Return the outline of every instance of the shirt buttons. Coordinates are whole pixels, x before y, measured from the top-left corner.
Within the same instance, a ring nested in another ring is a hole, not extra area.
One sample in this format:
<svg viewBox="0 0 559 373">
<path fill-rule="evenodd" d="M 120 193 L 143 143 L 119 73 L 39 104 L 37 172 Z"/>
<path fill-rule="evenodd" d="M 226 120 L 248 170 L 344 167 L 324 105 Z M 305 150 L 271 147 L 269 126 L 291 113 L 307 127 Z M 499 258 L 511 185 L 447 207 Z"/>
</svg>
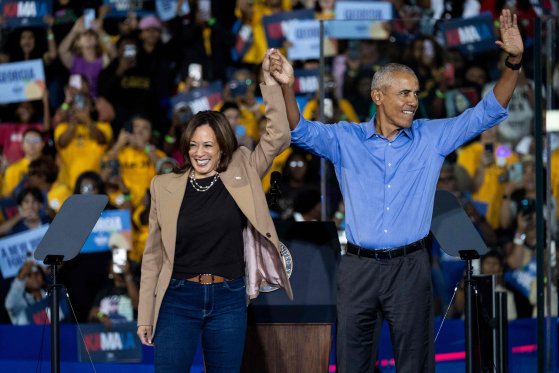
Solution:
<svg viewBox="0 0 559 373">
<path fill-rule="evenodd" d="M 390 163 L 388 163 L 388 165 L 390 168 L 392 164 Z"/>
<path fill-rule="evenodd" d="M 388 233 L 388 230 L 386 229 L 384 229 L 384 233 Z"/>
<path fill-rule="evenodd" d="M 388 146 L 391 146 L 391 143 L 389 141 Z"/>
<path fill-rule="evenodd" d="M 389 185 L 388 183 L 387 188 L 389 188 L 390 190 L 391 186 L 390 183 Z"/>
<path fill-rule="evenodd" d="M 386 207 L 386 210 L 389 211 L 391 209 L 388 207 Z"/>
</svg>

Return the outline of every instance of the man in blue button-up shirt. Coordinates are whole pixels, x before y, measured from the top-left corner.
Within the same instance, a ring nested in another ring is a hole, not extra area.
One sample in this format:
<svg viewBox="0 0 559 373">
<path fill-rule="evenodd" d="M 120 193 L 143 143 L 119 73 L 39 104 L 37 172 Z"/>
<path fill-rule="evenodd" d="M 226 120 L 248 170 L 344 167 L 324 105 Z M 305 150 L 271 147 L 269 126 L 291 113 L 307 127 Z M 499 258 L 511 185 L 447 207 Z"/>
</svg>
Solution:
<svg viewBox="0 0 559 373">
<path fill-rule="evenodd" d="M 377 324 L 379 312 L 388 322 L 392 336 L 397 370 L 401 372 L 434 372 L 432 297 L 429 258 L 421 240 L 428 234 L 430 228 L 436 184 L 445 156 L 480 133 L 504 120 L 507 116 L 506 109 L 516 85 L 523 51 L 523 44 L 517 25 L 517 19 L 506 9 L 501 15 L 501 40 L 496 42 L 508 55 L 507 67 L 492 91 L 474 107 L 454 118 L 433 120 L 422 119 L 413 120 L 418 104 L 419 81 L 410 67 L 398 64 L 387 64 L 373 76 L 371 97 L 377 109 L 375 117 L 370 122 L 358 124 L 342 122 L 331 125 L 308 121 L 301 117 L 292 90 L 293 70 L 282 55 L 282 67 L 274 75 L 283 83 L 283 91 L 292 132 L 292 143 L 328 159 L 333 163 L 344 199 L 346 212 L 346 231 L 349 243 L 348 254 L 343 257 L 338 270 L 338 300 L 337 364 L 340 372 L 372 372 L 374 367 L 372 356 L 376 343 L 373 332 Z"/>
</svg>

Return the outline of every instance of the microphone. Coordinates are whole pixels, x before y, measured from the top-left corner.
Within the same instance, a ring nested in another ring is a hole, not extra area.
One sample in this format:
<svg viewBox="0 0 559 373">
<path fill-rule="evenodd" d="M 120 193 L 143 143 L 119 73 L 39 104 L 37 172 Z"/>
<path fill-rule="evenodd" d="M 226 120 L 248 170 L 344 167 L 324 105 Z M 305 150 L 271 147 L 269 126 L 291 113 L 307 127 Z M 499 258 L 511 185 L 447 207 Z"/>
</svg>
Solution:
<svg viewBox="0 0 559 373">
<path fill-rule="evenodd" d="M 269 207 L 271 208 L 275 207 L 279 208 L 278 201 L 278 199 L 281 195 L 281 188 L 282 176 L 280 172 L 276 171 L 274 171 L 271 175 L 271 180 L 270 182 L 271 186 L 269 194 L 270 194 L 270 200 Z"/>
</svg>

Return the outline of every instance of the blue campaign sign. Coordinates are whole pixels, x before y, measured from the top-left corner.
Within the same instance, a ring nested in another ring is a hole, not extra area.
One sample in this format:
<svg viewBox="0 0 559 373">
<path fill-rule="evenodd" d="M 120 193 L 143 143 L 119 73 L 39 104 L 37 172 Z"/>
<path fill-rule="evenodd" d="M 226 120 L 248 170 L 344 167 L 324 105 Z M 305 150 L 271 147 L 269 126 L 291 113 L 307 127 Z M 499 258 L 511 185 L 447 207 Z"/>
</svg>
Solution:
<svg viewBox="0 0 559 373">
<path fill-rule="evenodd" d="M 319 69 L 296 69 L 294 72 L 295 78 L 293 86 L 296 95 L 314 95 L 319 89 L 319 79 L 320 73 Z"/>
<path fill-rule="evenodd" d="M 192 89 L 187 92 L 181 93 L 171 98 L 171 105 L 174 107 L 179 104 L 185 104 L 190 108 L 193 114 L 200 112 L 198 111 L 210 110 L 224 100 L 222 95 L 223 89 L 221 81 L 214 81 L 209 86 Z"/>
<path fill-rule="evenodd" d="M 45 89 L 45 78 L 43 61 L 39 59 L 20 62 L 0 64 L 0 104 L 28 101 L 41 99 Z"/>
<path fill-rule="evenodd" d="M 0 0 L 0 7 L 2 16 L 4 17 L 5 23 L 8 27 L 15 27 L 44 26 L 43 17 L 52 13 L 52 0 L 46 0 L 23 1 L 13 0 Z"/>
<path fill-rule="evenodd" d="M 390 20 L 393 16 L 392 7 L 393 9 L 392 3 L 388 1 L 347 1 L 336 1 L 335 8 L 336 19 L 341 20 Z"/>
<path fill-rule="evenodd" d="M 49 225 L 44 225 L 40 227 L 20 233 L 8 236 L 0 240 L 0 270 L 3 278 L 8 278 L 16 276 L 20 268 L 23 264 L 25 260 L 29 258 L 34 252 L 38 246 L 49 227 Z"/>
<path fill-rule="evenodd" d="M 314 19 L 314 11 L 309 9 L 304 9 L 291 12 L 285 12 L 263 17 L 262 20 L 265 31 L 268 48 L 278 48 L 282 47 L 285 40 L 285 31 L 289 26 L 289 21 L 296 20 Z"/>
<path fill-rule="evenodd" d="M 530 293 L 532 285 L 532 282 L 536 280 L 537 271 L 537 267 L 535 259 L 532 260 L 522 267 L 512 270 L 505 272 L 504 277 L 505 282 L 509 285 L 523 294 L 526 298 L 530 299 Z"/>
<path fill-rule="evenodd" d="M 462 18 L 448 20 L 443 23 L 441 28 L 444 36 L 445 42 L 447 48 L 457 48 L 464 53 L 480 53 L 497 48 L 495 44 L 496 39 L 495 37 L 492 17 L 490 13 L 485 13 L 480 16 L 462 19 Z"/>
<path fill-rule="evenodd" d="M 137 325 L 133 322 L 127 322 L 125 323 L 114 323 L 112 328 L 109 332 L 102 324 L 81 324 L 85 346 L 82 342 L 81 336 L 79 332 L 76 333 L 77 342 L 79 347 L 79 361 L 88 363 L 89 359 L 87 352 L 88 350 L 93 362 L 140 362 L 142 359 L 142 349 L 140 341 L 136 334 Z"/>
<path fill-rule="evenodd" d="M 155 4 L 158 16 L 161 21 L 167 21 L 172 19 L 177 16 L 177 10 L 178 0 L 156 0 Z M 182 14 L 185 15 L 190 13 L 190 7 L 188 1 L 183 1 L 181 8 Z"/>
<path fill-rule="evenodd" d="M 107 17 L 118 18 L 126 18 L 130 12 L 133 12 L 140 17 L 155 13 L 153 9 L 150 11 L 146 9 L 146 1 L 142 0 L 103 0 L 103 4 L 111 6 L 111 11 L 107 14 Z"/>
<path fill-rule="evenodd" d="M 131 216 L 129 210 L 106 210 L 102 212 L 100 217 L 81 250 L 81 253 L 90 253 L 110 250 L 109 242 L 112 235 L 121 234 L 131 243 Z"/>
</svg>

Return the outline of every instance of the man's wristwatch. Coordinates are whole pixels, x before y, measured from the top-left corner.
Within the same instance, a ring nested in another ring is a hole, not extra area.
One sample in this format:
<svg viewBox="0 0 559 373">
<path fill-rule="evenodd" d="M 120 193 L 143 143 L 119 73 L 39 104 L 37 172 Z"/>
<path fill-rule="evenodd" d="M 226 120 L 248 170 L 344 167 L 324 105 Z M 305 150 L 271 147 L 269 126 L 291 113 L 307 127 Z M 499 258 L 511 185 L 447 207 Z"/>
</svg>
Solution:
<svg viewBox="0 0 559 373">
<path fill-rule="evenodd" d="M 508 57 L 505 60 L 505 66 L 511 69 L 512 70 L 519 70 L 522 66 L 522 62 L 516 63 L 518 64 L 514 64 L 508 61 L 510 56 L 506 56 Z"/>
</svg>

